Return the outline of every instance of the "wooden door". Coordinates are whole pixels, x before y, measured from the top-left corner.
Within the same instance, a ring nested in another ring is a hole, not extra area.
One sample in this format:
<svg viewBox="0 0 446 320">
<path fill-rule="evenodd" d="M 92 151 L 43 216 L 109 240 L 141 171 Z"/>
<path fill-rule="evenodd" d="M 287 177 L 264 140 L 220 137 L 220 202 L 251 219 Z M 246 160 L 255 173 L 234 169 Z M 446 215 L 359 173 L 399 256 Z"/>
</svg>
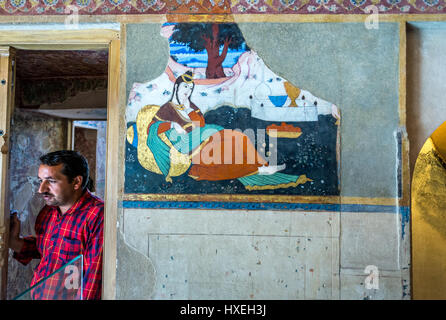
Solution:
<svg viewBox="0 0 446 320">
<path fill-rule="evenodd" d="M 9 227 L 9 174 L 8 170 L 9 158 L 10 121 L 14 104 L 15 60 L 15 50 L 11 47 L 4 47 L 0 46 L 0 152 L 0 229 L 0 299 L 5 300 L 6 298 L 8 261 L 9 245 L 8 247 Z"/>
</svg>

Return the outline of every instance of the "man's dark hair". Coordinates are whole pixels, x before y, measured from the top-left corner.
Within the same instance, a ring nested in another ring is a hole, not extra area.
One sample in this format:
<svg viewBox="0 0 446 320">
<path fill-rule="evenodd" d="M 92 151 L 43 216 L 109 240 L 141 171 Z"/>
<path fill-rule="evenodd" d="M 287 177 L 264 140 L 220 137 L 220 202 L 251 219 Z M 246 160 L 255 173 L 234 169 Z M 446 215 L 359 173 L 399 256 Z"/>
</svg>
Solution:
<svg viewBox="0 0 446 320">
<path fill-rule="evenodd" d="M 76 176 L 82 176 L 82 189 L 85 190 L 88 186 L 89 180 L 89 168 L 88 163 L 84 156 L 79 153 L 80 152 L 69 150 L 61 150 L 46 154 L 40 157 L 40 163 L 49 166 L 55 166 L 60 164 L 64 164 L 63 165 L 61 173 L 68 177 L 68 182 L 71 183 Z"/>
</svg>

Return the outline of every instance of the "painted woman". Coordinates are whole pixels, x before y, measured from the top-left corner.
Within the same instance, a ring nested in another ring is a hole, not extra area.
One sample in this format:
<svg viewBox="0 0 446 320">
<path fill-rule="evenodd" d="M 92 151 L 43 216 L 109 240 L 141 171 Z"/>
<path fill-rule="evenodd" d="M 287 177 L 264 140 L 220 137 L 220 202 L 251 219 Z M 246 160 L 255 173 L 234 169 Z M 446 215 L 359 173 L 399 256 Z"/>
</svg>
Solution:
<svg viewBox="0 0 446 320">
<path fill-rule="evenodd" d="M 228 129 L 212 124 L 206 124 L 204 117 L 200 110 L 191 100 L 191 96 L 194 89 L 193 73 L 188 71 L 175 80 L 171 99 L 159 108 L 147 128 L 147 145 L 153 154 L 156 163 L 167 181 L 171 181 L 169 174 L 173 160 L 171 156 L 171 147 L 175 148 L 180 153 L 189 155 L 192 161 L 188 175 L 196 180 L 206 180 L 213 181 L 235 179 L 258 175 L 272 175 L 281 170 L 285 169 L 285 165 L 278 166 L 269 164 L 256 150 L 249 137 L 239 131 Z M 282 185 L 296 182 L 297 176 L 282 175 L 280 179 L 269 179 L 268 186 L 272 181 L 273 185 Z M 264 189 L 268 187 L 257 178 L 257 185 L 259 180 Z M 252 178 L 244 178 L 245 181 Z"/>
</svg>

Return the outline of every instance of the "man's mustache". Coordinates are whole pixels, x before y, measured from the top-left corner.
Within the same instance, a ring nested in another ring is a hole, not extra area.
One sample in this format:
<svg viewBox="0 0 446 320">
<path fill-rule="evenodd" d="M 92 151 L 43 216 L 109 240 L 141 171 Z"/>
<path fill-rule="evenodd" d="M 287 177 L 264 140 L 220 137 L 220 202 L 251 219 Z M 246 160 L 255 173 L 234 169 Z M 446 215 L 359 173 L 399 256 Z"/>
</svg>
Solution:
<svg viewBox="0 0 446 320">
<path fill-rule="evenodd" d="M 38 193 L 42 196 L 53 196 L 53 195 L 47 192 L 43 192 L 45 193 Z"/>
</svg>

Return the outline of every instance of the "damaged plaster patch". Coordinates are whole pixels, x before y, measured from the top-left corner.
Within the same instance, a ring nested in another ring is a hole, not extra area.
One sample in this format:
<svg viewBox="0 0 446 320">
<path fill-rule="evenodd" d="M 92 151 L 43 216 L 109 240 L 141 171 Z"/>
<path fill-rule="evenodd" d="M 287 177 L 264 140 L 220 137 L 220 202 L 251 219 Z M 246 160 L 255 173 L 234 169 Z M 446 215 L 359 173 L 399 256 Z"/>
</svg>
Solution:
<svg viewBox="0 0 446 320">
<path fill-rule="evenodd" d="M 124 236 L 118 228 L 117 263 L 117 279 L 116 298 L 122 300 L 150 300 L 154 293 L 156 277 L 155 273 L 155 269 L 151 260 L 145 255 L 134 249 L 125 241 Z"/>
</svg>

